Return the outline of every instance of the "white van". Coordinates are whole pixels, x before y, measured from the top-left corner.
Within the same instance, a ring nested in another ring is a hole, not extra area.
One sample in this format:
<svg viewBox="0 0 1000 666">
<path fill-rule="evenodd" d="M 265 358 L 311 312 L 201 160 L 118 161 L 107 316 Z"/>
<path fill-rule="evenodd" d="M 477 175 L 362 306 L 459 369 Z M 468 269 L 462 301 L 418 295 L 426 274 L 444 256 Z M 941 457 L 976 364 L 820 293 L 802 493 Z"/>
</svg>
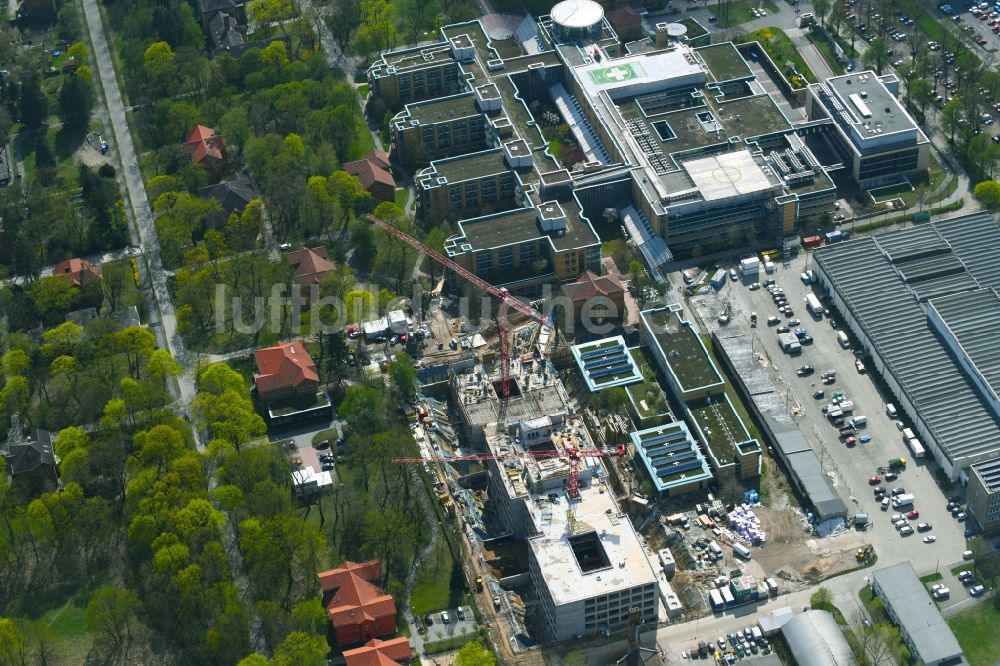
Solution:
<svg viewBox="0 0 1000 666">
<path fill-rule="evenodd" d="M 897 418 L 898 414 L 894 404 L 890 403 L 887 403 L 885 409 L 887 414 L 889 418 L 894 420 Z"/>
<path fill-rule="evenodd" d="M 735 543 L 733 546 L 733 550 L 734 554 L 739 556 L 746 560 L 750 560 L 752 556 L 750 550 L 741 544 Z"/>
<path fill-rule="evenodd" d="M 842 331 L 838 331 L 837 338 L 842 347 L 846 349 L 850 347 L 850 342 L 846 332 Z"/>
<path fill-rule="evenodd" d="M 851 424 L 855 429 L 865 428 L 867 424 L 867 417 L 863 415 L 855 416 L 851 419 Z"/>
</svg>

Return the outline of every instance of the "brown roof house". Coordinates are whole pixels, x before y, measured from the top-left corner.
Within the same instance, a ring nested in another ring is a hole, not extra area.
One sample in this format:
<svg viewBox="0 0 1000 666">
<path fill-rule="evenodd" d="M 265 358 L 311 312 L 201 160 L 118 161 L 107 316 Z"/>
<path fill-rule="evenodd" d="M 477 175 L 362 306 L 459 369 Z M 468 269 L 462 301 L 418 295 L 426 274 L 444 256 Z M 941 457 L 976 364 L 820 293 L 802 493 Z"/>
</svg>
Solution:
<svg viewBox="0 0 1000 666">
<path fill-rule="evenodd" d="M 72 286 L 77 287 L 80 291 L 80 297 L 79 306 L 99 308 L 103 299 L 101 266 L 92 264 L 85 259 L 77 258 L 71 258 L 58 263 L 52 270 L 52 276 L 68 280 Z"/>
<path fill-rule="evenodd" d="M 346 666 L 398 666 L 402 664 L 409 664 L 412 658 L 412 649 L 407 638 L 403 636 L 387 640 L 374 639 L 365 644 L 365 646 L 343 652 Z"/>
<path fill-rule="evenodd" d="M 318 392 L 319 380 L 316 366 L 302 342 L 298 340 L 256 350 L 254 354 L 258 372 L 253 376 L 260 401 L 265 403 L 284 398 L 314 395 Z"/>
<path fill-rule="evenodd" d="M 340 646 L 369 642 L 376 638 L 396 633 L 396 609 L 393 597 L 384 593 L 376 584 L 383 578 L 380 562 L 373 560 L 361 563 L 346 561 L 338 567 L 318 574 L 323 596 L 323 602 Z M 376 661 L 359 663 L 381 663 Z"/>
<path fill-rule="evenodd" d="M 620 278 L 612 275 L 599 275 L 586 269 L 575 282 L 563 284 L 562 288 L 565 295 L 573 302 L 575 319 L 580 322 L 585 316 L 590 321 L 612 319 L 623 320 L 626 314 L 625 305 L 625 285 Z"/>
<path fill-rule="evenodd" d="M 35 497 L 43 493 L 55 490 L 59 483 L 57 470 L 58 460 L 54 452 L 51 433 L 35 428 L 27 435 L 6 443 L 3 452 L 13 486 L 25 497 Z"/>
<path fill-rule="evenodd" d="M 221 174 L 225 164 L 225 143 L 222 137 L 212 129 L 198 124 L 187 136 L 185 144 L 193 163 L 202 164 L 215 174 Z"/>
<path fill-rule="evenodd" d="M 324 277 L 335 266 L 327 259 L 327 251 L 325 247 L 308 248 L 304 247 L 302 249 L 291 252 L 286 256 L 288 264 L 292 269 L 302 290 L 310 302 L 316 301 L 319 295 L 319 287 Z"/>
<path fill-rule="evenodd" d="M 396 183 L 390 171 L 389 156 L 385 151 L 373 150 L 362 160 L 347 162 L 342 165 L 343 170 L 357 177 L 365 189 L 371 193 L 374 198 L 385 201 L 394 201 Z"/>
<path fill-rule="evenodd" d="M 52 270 L 52 276 L 66 276 L 72 285 L 78 287 L 83 287 L 88 281 L 96 281 L 99 283 L 102 279 L 101 269 L 99 265 L 94 265 L 85 259 L 77 258 L 71 258 L 63 261 L 57 264 Z"/>
</svg>

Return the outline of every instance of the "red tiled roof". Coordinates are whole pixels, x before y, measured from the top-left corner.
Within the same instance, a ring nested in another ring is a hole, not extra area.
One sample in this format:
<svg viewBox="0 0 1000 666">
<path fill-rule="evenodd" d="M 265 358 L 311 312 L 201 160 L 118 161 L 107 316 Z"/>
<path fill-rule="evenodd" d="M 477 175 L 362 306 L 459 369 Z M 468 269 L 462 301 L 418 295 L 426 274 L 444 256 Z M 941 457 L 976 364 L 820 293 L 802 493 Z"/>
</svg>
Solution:
<svg viewBox="0 0 1000 666">
<path fill-rule="evenodd" d="M 346 561 L 336 568 L 321 572 L 317 574 L 322 592 L 326 593 L 341 587 L 348 574 L 352 573 L 370 582 L 379 581 L 382 577 L 382 570 L 379 560 L 370 560 L 362 563 Z"/>
<path fill-rule="evenodd" d="M 294 271 L 296 277 L 302 285 L 319 284 L 326 273 L 334 268 L 333 263 L 327 259 L 327 251 L 325 247 L 304 248 L 291 252 L 287 256 L 287 261 Z"/>
<path fill-rule="evenodd" d="M 570 299 L 574 301 L 585 300 L 599 295 L 606 296 L 624 292 L 625 288 L 621 281 L 617 277 L 610 275 L 599 276 L 587 269 L 575 282 L 563 285 L 563 290 Z"/>
<path fill-rule="evenodd" d="M 412 656 L 412 649 L 406 636 L 385 640 L 372 639 L 365 646 L 342 652 L 347 666 L 398 666 L 399 662 L 408 663 Z"/>
<path fill-rule="evenodd" d="M 363 563 L 344 562 L 339 568 L 323 572 L 318 575 L 324 595 L 332 592 L 332 596 L 326 604 L 327 612 L 334 627 L 357 625 L 365 620 L 374 621 L 378 618 L 395 616 L 396 611 L 393 597 L 382 592 L 372 581 L 381 577 L 381 567 L 377 560 Z"/>
<path fill-rule="evenodd" d="M 191 155 L 192 161 L 196 163 L 200 162 L 207 157 L 211 157 L 221 161 L 224 159 L 224 152 L 225 144 L 221 136 L 217 135 L 213 129 L 198 124 L 187 136 L 186 146 Z"/>
<path fill-rule="evenodd" d="M 390 157 L 388 152 L 374 149 L 366 155 L 366 160 L 373 162 L 376 165 L 387 170 L 390 168 Z"/>
<path fill-rule="evenodd" d="M 304 381 L 309 380 L 319 382 L 316 366 L 301 340 L 287 343 L 280 343 L 272 347 L 256 350 L 254 354 L 259 373 L 253 375 L 258 391 L 266 392 L 285 387 L 295 387 Z"/>
<path fill-rule="evenodd" d="M 370 159 L 366 159 L 347 163 L 342 165 L 343 170 L 353 175 L 357 176 L 359 180 L 366 189 L 370 189 L 374 183 L 379 182 L 394 188 L 396 185 L 394 179 L 389 171 Z"/>
<path fill-rule="evenodd" d="M 68 276 L 72 285 L 77 287 L 81 286 L 87 272 L 99 279 L 101 278 L 101 270 L 99 265 L 95 266 L 85 259 L 76 258 L 72 258 L 63 261 L 56 265 L 52 270 L 52 276 Z"/>
</svg>

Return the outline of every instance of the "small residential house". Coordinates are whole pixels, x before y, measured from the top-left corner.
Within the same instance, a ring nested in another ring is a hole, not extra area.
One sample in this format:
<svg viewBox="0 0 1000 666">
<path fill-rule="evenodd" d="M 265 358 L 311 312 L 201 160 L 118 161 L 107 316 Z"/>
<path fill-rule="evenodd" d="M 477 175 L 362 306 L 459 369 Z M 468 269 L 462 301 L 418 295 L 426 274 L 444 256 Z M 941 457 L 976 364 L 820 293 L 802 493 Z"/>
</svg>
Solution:
<svg viewBox="0 0 1000 666">
<path fill-rule="evenodd" d="M 339 645 L 343 646 L 369 642 L 378 637 L 393 634 L 396 630 L 396 609 L 393 597 L 384 593 L 377 585 L 382 578 L 381 564 L 376 560 L 359 563 L 346 561 L 338 567 L 318 574 L 323 596 L 322 601 L 329 617 Z"/>
<path fill-rule="evenodd" d="M 102 279 L 101 269 L 99 265 L 94 265 L 85 259 L 77 258 L 71 258 L 63 261 L 57 264 L 52 270 L 52 276 L 65 276 L 70 282 L 74 286 L 82 288 L 87 284 L 91 282 L 95 282 L 99 283 Z"/>
<path fill-rule="evenodd" d="M 198 190 L 198 195 L 204 198 L 212 198 L 218 201 L 227 218 L 232 213 L 241 213 L 250 201 L 260 196 L 252 180 L 244 174 L 239 174 L 229 180 L 216 184 L 203 187 Z"/>
<path fill-rule="evenodd" d="M 562 285 L 563 293 L 574 303 L 574 312 L 576 320 L 580 320 L 582 315 L 587 315 L 590 321 L 601 319 L 625 319 L 625 285 L 619 277 L 614 275 L 598 275 L 592 271 L 586 270 L 580 275 L 576 281 Z"/>
<path fill-rule="evenodd" d="M 254 355 L 258 370 L 254 377 L 255 385 L 260 401 L 265 403 L 284 398 L 316 395 L 319 385 L 319 378 L 316 365 L 301 340 L 280 343 L 271 347 L 255 350 Z"/>
<path fill-rule="evenodd" d="M 334 268 L 333 263 L 328 260 L 326 247 L 308 248 L 304 247 L 287 254 L 287 262 L 293 271 L 302 291 L 307 295 L 309 302 L 314 302 L 319 297 L 319 286 L 327 273 Z"/>
<path fill-rule="evenodd" d="M 210 17 L 208 23 L 208 29 L 213 45 L 213 53 L 217 54 L 225 51 L 241 53 L 246 41 L 241 27 L 235 17 L 227 13 L 217 12 Z"/>
<path fill-rule="evenodd" d="M 397 666 L 401 664 L 405 665 L 410 663 L 412 658 L 412 650 L 408 638 L 402 636 L 396 638 L 385 640 L 374 639 L 368 642 L 362 647 L 344 651 L 343 655 L 346 666 Z"/>
<path fill-rule="evenodd" d="M 220 174 L 225 167 L 225 143 L 222 137 L 212 129 L 198 124 L 187 136 L 185 145 L 190 155 L 193 163 L 201 164 L 214 173 Z"/>
<path fill-rule="evenodd" d="M 55 490 L 59 484 L 57 468 L 58 461 L 54 452 L 51 432 L 35 429 L 15 441 L 8 441 L 4 449 L 4 455 L 12 483 L 25 497 L 34 497 L 42 493 Z"/>
<path fill-rule="evenodd" d="M 394 201 L 396 183 L 390 171 L 389 156 L 385 151 L 373 150 L 363 159 L 342 164 L 343 170 L 357 177 L 363 186 L 374 198 L 384 201 Z"/>
<path fill-rule="evenodd" d="M 245 0 L 199 0 L 198 7 L 201 22 L 206 31 L 211 32 L 210 24 L 213 18 L 220 14 L 225 14 L 235 19 L 236 23 L 240 25 L 247 25 L 247 13 L 246 9 L 247 3 Z"/>
</svg>

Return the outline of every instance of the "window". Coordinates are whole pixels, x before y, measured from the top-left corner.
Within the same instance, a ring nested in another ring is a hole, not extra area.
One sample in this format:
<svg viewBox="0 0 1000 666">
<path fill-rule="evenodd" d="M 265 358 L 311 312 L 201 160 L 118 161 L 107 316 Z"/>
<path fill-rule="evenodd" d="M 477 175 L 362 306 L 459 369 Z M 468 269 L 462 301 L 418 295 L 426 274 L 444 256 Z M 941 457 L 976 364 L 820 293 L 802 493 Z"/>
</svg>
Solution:
<svg viewBox="0 0 1000 666">
<path fill-rule="evenodd" d="M 502 267 L 508 267 L 514 264 L 513 248 L 508 246 L 509 247 L 504 247 L 499 250 L 499 265 Z"/>
<path fill-rule="evenodd" d="M 520 244 L 520 255 L 522 264 L 532 262 L 536 259 L 536 247 L 534 242 L 527 243 Z"/>
<path fill-rule="evenodd" d="M 492 267 L 492 254 L 488 251 L 484 251 L 476 254 L 476 272 L 482 272 L 489 271 Z"/>
</svg>

